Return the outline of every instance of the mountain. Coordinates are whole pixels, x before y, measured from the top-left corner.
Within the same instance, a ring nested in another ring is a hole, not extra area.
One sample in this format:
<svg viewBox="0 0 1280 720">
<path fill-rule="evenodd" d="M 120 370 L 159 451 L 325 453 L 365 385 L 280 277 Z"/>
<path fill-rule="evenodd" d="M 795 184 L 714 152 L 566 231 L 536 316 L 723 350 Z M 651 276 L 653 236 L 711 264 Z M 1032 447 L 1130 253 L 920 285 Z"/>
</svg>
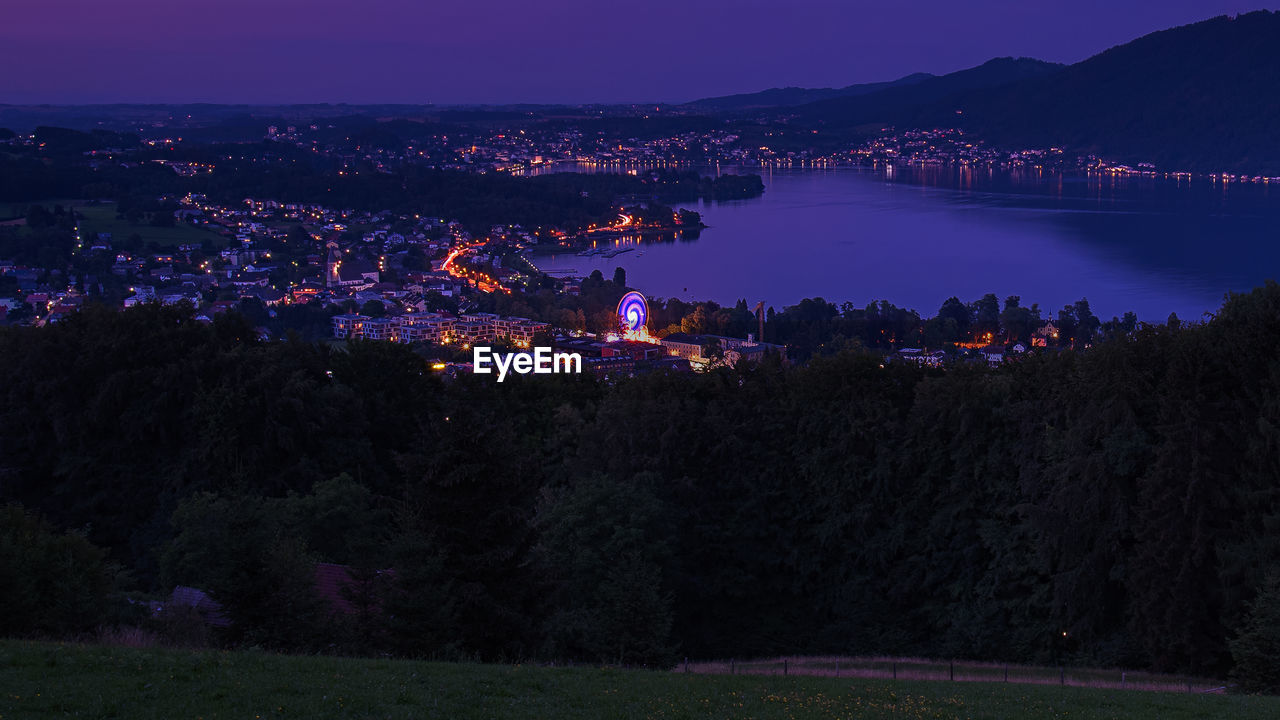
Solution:
<svg viewBox="0 0 1280 720">
<path fill-rule="evenodd" d="M 775 88 L 753 93 L 738 94 L 700 99 L 684 104 L 686 108 L 716 111 L 727 111 L 777 107 L 790 107 L 827 99 L 842 97 L 856 97 L 895 87 L 912 85 L 937 76 L 928 73 L 916 73 L 891 81 L 850 85 L 840 88 L 805 88 L 795 87 Z"/>
<path fill-rule="evenodd" d="M 1280 13 L 1258 11 L 1233 17 L 1224 16 L 1147 35 L 1066 67 L 1024 59 L 997 59 L 975 68 L 857 97 L 822 100 L 786 110 L 792 117 L 835 130 L 875 124 L 905 127 L 961 127 L 998 146 L 1010 148 L 1059 146 L 1073 153 L 1093 154 L 1125 162 L 1154 162 L 1160 170 L 1222 171 L 1280 176 L 1280 21 Z"/>
<path fill-rule="evenodd" d="M 954 122 L 960 109 L 963 126 L 1002 146 L 1057 146 L 1133 162 L 1148 160 L 1167 170 L 1226 171 L 1280 175 L 1280 37 L 1280 14 L 1261 10 L 1235 17 L 1224 16 L 1151 34 L 1103 52 L 1052 75 L 962 95 L 923 110 L 912 120 L 926 124 Z"/>
<path fill-rule="evenodd" d="M 994 58 L 979 66 L 939 76 L 930 77 L 915 83 L 887 88 L 859 96 L 833 98 L 805 104 L 788 112 L 800 119 L 821 121 L 829 125 L 849 127 L 879 122 L 893 125 L 895 120 L 910 116 L 914 111 L 966 92 L 996 87 L 1031 78 L 1041 78 L 1060 72 L 1064 66 L 1029 58 Z"/>
</svg>

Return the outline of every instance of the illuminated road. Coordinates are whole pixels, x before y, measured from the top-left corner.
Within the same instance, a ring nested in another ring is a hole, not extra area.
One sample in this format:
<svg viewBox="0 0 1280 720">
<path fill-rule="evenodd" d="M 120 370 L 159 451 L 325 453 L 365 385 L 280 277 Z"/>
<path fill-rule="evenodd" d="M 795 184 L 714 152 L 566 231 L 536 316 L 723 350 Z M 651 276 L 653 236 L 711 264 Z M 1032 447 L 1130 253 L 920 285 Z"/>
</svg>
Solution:
<svg viewBox="0 0 1280 720">
<path fill-rule="evenodd" d="M 492 276 L 474 269 L 456 266 L 453 262 L 461 255 L 471 250 L 485 246 L 485 240 L 457 246 L 451 250 L 441 267 L 452 277 L 475 283 L 480 290 L 491 293 L 500 291 L 510 295 L 512 290 L 502 285 Z"/>
<path fill-rule="evenodd" d="M 601 232 L 606 232 L 617 231 L 632 226 L 634 222 L 634 215 L 619 214 L 619 223 L 597 228 L 591 228 L 586 231 L 587 234 Z"/>
</svg>

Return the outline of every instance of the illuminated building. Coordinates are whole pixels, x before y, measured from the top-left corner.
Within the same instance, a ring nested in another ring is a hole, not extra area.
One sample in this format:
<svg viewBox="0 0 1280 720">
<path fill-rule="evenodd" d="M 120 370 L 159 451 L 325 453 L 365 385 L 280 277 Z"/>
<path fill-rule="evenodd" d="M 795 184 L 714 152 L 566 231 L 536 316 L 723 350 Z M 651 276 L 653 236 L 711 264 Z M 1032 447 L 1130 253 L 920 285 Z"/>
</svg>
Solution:
<svg viewBox="0 0 1280 720">
<path fill-rule="evenodd" d="M 339 338 L 361 337 L 363 334 L 363 328 L 364 322 L 372 319 L 367 316 L 356 314 L 335 315 L 332 319 L 334 337 Z"/>
</svg>

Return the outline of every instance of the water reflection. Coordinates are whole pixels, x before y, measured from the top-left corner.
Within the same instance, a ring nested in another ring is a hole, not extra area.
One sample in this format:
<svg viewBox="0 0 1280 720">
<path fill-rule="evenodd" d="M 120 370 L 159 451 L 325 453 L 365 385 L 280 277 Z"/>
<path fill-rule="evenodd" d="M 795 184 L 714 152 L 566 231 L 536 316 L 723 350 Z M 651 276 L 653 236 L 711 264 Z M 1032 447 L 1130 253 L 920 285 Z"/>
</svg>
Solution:
<svg viewBox="0 0 1280 720">
<path fill-rule="evenodd" d="M 1024 304 L 1036 302 L 1049 311 L 1086 296 L 1098 314 L 1108 317 L 1134 309 L 1143 320 L 1164 320 L 1171 311 L 1190 319 L 1219 306 L 1226 291 L 1245 291 L 1279 274 L 1280 188 L 1215 182 L 980 168 L 929 166 L 791 171 L 760 170 L 768 189 L 760 200 L 684 204 L 701 212 L 708 228 L 696 242 L 654 242 L 652 238 L 609 238 L 638 249 L 609 257 L 559 252 L 538 258 L 539 266 L 587 272 L 625 266 L 630 283 L 650 294 L 732 302 L 740 298 L 781 306 L 815 295 L 859 305 L 881 298 L 931 314 L 952 294 L 969 301 L 987 292 L 1021 296 Z"/>
</svg>

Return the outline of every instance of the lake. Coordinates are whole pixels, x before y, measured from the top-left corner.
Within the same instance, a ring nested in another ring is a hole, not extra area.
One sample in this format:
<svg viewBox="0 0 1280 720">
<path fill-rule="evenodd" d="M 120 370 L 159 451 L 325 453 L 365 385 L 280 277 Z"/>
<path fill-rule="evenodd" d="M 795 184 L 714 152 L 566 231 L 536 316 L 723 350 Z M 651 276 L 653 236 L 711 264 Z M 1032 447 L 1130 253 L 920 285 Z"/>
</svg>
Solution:
<svg viewBox="0 0 1280 720">
<path fill-rule="evenodd" d="M 599 243 L 632 250 L 610 257 L 541 251 L 532 258 L 543 270 L 584 275 L 597 268 L 610 278 L 615 267 L 625 267 L 629 285 L 651 296 L 732 303 L 740 298 L 780 308 L 810 296 L 859 305 L 882 299 L 931 316 L 950 295 L 971 302 L 986 293 L 1021 296 L 1023 306 L 1038 303 L 1048 317 L 1067 304 L 1086 297 L 1097 315 L 1105 319 L 1133 310 L 1145 321 L 1162 322 L 1173 312 L 1190 321 L 1218 308 L 1227 291 L 1245 291 L 1280 274 L 1280 187 L 1220 182 L 957 168 L 895 168 L 776 171 L 745 169 L 762 174 L 767 190 L 760 199 L 679 205 L 698 210 L 709 227 L 695 240 L 610 238 Z"/>
</svg>

